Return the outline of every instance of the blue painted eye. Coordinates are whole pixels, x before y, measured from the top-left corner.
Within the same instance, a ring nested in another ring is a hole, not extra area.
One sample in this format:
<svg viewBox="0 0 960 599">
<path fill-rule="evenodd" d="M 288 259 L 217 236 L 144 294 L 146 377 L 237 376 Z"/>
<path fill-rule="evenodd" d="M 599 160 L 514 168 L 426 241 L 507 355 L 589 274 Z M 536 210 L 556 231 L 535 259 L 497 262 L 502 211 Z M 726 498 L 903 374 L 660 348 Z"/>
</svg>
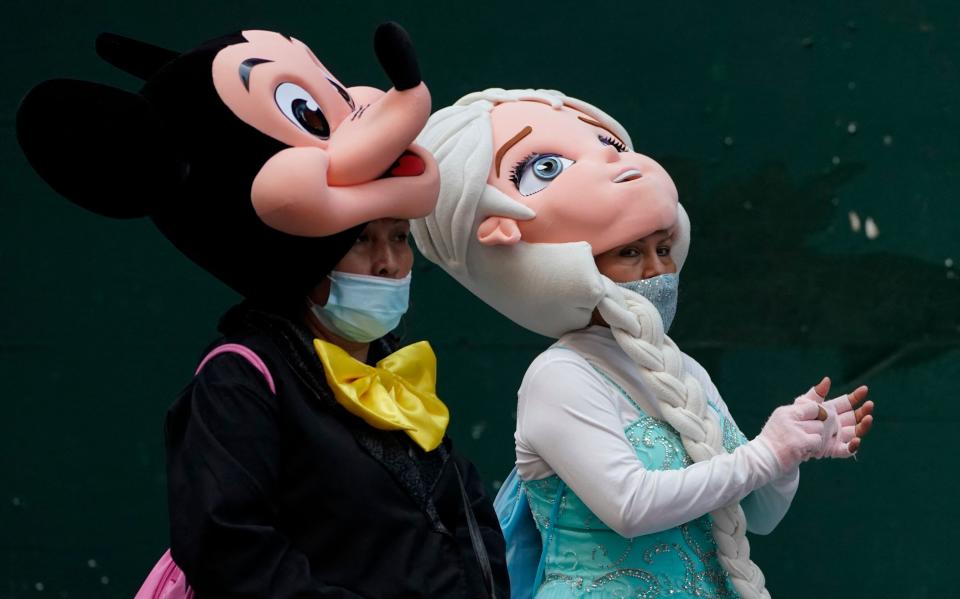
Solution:
<svg viewBox="0 0 960 599">
<path fill-rule="evenodd" d="M 546 180 L 552 180 L 562 172 L 563 166 L 558 156 L 547 156 L 537 159 L 533 164 L 533 172 L 538 178 Z"/>
<path fill-rule="evenodd" d="M 555 154 L 538 156 L 523 167 L 517 183 L 518 189 L 523 196 L 529 196 L 545 188 L 567 168 L 576 162 Z"/>
</svg>

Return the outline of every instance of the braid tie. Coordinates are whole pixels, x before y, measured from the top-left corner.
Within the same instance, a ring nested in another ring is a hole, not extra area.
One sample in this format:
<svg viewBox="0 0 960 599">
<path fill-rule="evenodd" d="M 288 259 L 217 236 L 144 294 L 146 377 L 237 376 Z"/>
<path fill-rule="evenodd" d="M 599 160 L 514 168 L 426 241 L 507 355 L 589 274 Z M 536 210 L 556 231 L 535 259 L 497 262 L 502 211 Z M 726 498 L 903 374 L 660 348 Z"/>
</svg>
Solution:
<svg viewBox="0 0 960 599">
<path fill-rule="evenodd" d="M 696 463 L 724 453 L 722 430 L 709 416 L 706 395 L 698 381 L 685 371 L 681 352 L 673 340 L 664 334 L 662 320 L 655 306 L 642 296 L 605 280 L 606 295 L 598 306 L 599 312 L 610 326 L 617 343 L 638 366 L 641 379 L 653 392 L 661 417 L 677 431 L 688 454 Z M 711 511 L 713 537 L 716 543 L 718 560 L 730 576 L 732 583 L 743 599 L 769 599 L 763 572 L 749 559 L 750 549 L 746 534 L 746 517 L 738 501 Z"/>
</svg>

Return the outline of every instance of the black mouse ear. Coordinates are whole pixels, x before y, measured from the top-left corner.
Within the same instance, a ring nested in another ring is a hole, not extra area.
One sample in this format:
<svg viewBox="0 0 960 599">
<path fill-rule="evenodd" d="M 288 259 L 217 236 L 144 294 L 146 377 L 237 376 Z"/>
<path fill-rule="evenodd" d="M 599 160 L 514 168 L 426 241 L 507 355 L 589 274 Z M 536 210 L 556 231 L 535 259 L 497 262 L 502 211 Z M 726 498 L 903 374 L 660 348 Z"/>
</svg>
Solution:
<svg viewBox="0 0 960 599">
<path fill-rule="evenodd" d="M 145 81 L 149 79 L 166 64 L 179 56 L 177 52 L 112 33 L 101 33 L 96 40 L 96 52 L 104 60 L 114 66 L 128 73 Z"/>
<path fill-rule="evenodd" d="M 30 164 L 51 187 L 78 205 L 104 216 L 130 218 L 150 214 L 186 177 L 187 165 L 178 159 L 155 111 L 143 96 L 95 83 L 70 80 L 49 80 L 33 88 L 22 101 L 16 116 L 17 138 Z"/>
</svg>

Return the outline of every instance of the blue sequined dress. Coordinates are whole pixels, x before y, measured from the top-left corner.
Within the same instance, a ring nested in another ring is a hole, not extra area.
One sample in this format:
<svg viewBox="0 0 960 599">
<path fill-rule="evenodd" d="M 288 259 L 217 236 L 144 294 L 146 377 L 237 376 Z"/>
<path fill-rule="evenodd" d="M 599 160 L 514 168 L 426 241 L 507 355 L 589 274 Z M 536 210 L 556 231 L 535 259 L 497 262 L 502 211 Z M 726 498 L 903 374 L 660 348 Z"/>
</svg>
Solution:
<svg viewBox="0 0 960 599">
<path fill-rule="evenodd" d="M 729 577 L 718 561 L 711 531 L 712 519 L 708 514 L 682 525 L 660 532 L 627 539 L 622 537 L 602 523 L 555 474 L 544 478 L 523 483 L 538 528 L 545 546 L 546 557 L 543 581 L 535 595 L 535 599 L 569 599 L 587 597 L 600 599 L 631 598 L 738 597 Z M 676 431 L 668 424 L 647 415 L 625 390 L 595 364 L 590 364 L 600 375 L 637 409 L 639 417 L 623 431 L 644 467 L 650 470 L 680 469 L 692 464 Z M 722 421 L 724 447 L 729 453 L 747 440 L 733 422 L 712 406 Z M 551 518 L 555 513 L 556 525 L 551 527 Z"/>
</svg>

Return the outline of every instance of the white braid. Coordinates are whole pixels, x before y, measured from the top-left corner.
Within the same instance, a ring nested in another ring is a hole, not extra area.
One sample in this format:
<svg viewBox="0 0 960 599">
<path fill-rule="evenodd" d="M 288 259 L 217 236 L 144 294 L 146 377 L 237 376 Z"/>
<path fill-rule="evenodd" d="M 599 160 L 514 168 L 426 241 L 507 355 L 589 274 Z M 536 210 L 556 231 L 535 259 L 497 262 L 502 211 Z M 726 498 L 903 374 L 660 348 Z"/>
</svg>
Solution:
<svg viewBox="0 0 960 599">
<path fill-rule="evenodd" d="M 723 453 L 722 430 L 707 414 L 706 396 L 699 382 L 684 369 L 681 352 L 675 343 L 664 334 L 661 317 L 655 306 L 647 299 L 632 291 L 616 286 L 611 281 L 606 287 L 607 295 L 597 308 L 611 327 L 617 343 L 638 366 L 641 380 L 652 389 L 662 418 L 679 433 L 688 455 L 696 462 L 704 461 Z M 746 517 L 738 502 L 711 511 L 713 522 L 712 534 L 717 545 L 719 561 L 729 574 L 738 593 L 745 599 L 769 598 L 763 573 L 749 558 L 750 550 L 746 535 Z"/>
</svg>

